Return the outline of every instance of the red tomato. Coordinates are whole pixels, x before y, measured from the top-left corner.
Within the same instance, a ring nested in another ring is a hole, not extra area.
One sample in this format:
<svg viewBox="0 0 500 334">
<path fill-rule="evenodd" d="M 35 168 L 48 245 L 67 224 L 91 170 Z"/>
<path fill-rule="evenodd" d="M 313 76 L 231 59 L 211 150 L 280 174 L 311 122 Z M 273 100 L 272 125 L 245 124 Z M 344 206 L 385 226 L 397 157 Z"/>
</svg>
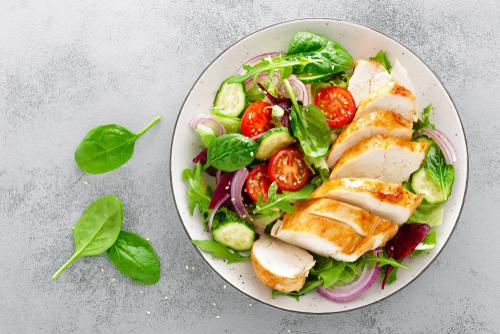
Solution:
<svg viewBox="0 0 500 334">
<path fill-rule="evenodd" d="M 268 173 L 271 181 L 275 181 L 279 189 L 290 191 L 297 191 L 306 185 L 311 175 L 311 171 L 306 163 L 302 152 L 295 148 L 290 147 L 281 150 L 275 153 L 270 160 L 269 164 Z"/>
<path fill-rule="evenodd" d="M 253 103 L 248 106 L 243 115 L 241 121 L 241 133 L 248 137 L 253 137 L 263 133 L 270 129 L 274 127 L 272 120 L 272 112 L 271 105 L 267 103 L 262 101 L 258 101 Z"/>
<path fill-rule="evenodd" d="M 317 95 L 314 100 L 314 104 L 322 110 L 330 127 L 341 127 L 352 120 L 356 112 L 356 107 L 354 99 L 348 90 L 340 87 L 333 86 L 322 89 Z"/>
<path fill-rule="evenodd" d="M 249 196 L 256 202 L 260 196 L 265 203 L 268 199 L 268 190 L 271 184 L 268 174 L 268 168 L 267 164 L 260 164 L 262 165 L 255 166 L 249 173 L 246 179 L 246 191 Z"/>
</svg>

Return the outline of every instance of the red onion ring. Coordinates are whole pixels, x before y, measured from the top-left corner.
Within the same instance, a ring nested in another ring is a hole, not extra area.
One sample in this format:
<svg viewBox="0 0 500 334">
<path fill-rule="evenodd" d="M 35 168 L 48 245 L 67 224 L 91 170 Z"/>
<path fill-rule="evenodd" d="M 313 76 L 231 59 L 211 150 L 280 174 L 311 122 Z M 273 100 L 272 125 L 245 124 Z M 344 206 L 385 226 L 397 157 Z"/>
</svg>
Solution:
<svg viewBox="0 0 500 334">
<path fill-rule="evenodd" d="M 358 279 L 348 285 L 335 287 L 331 290 L 323 287 L 318 287 L 317 291 L 321 296 L 331 301 L 336 302 L 348 302 L 354 300 L 358 298 L 371 288 L 376 281 L 380 273 L 380 269 L 378 263 L 370 269 L 368 264 L 366 264 L 362 273 Z"/>
<path fill-rule="evenodd" d="M 217 170 L 215 175 L 216 179 L 216 183 L 217 185 L 220 181 L 221 177 L 221 172 L 222 174 L 221 170 Z"/>
<path fill-rule="evenodd" d="M 252 58 L 245 62 L 245 65 L 248 65 L 253 66 L 257 64 L 263 59 L 267 57 L 274 57 L 279 55 L 283 52 L 279 51 L 275 51 L 277 52 L 270 52 L 262 54 L 259 55 Z M 246 72 L 246 70 L 242 67 L 241 67 L 238 72 L 238 74 L 245 74 Z"/>
<path fill-rule="evenodd" d="M 434 140 L 444 154 L 446 159 L 450 164 L 454 164 L 457 160 L 457 155 L 455 149 L 447 137 L 443 133 L 438 130 L 426 128 L 421 132 L 430 138 Z"/>
<path fill-rule="evenodd" d="M 211 232 L 212 228 L 213 219 L 216 213 L 222 204 L 229 198 L 229 194 L 226 194 L 218 201 L 212 210 L 208 221 L 208 232 Z"/>
<path fill-rule="evenodd" d="M 202 124 L 208 126 L 214 130 L 217 136 L 224 134 L 226 132 L 224 127 L 216 118 L 211 115 L 207 114 L 202 114 L 195 116 L 188 124 L 189 128 L 195 129 L 200 124 Z"/>
<path fill-rule="evenodd" d="M 307 88 L 295 75 L 291 75 L 291 76 L 287 78 L 296 96 L 297 100 L 302 102 L 303 105 L 309 105 L 310 103 L 310 95 Z M 285 87 L 284 83 L 282 81 L 278 87 L 278 91 L 279 95 L 284 97 L 289 98 L 288 94 Z"/>
</svg>

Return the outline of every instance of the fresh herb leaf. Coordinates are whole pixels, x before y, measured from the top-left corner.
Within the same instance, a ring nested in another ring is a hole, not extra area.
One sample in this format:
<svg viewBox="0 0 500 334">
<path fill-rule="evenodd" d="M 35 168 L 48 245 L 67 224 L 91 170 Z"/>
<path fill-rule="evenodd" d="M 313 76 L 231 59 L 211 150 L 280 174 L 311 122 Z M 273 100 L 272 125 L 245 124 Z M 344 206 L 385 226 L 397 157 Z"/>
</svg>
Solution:
<svg viewBox="0 0 500 334">
<path fill-rule="evenodd" d="M 75 160 L 79 168 L 86 173 L 95 174 L 105 173 L 113 170 L 123 165 L 132 157 L 134 149 L 135 142 L 155 124 L 161 119 L 157 117 L 147 126 L 143 130 L 136 134 L 121 126 L 114 124 L 100 126 L 89 131 L 77 148 L 75 152 Z"/>
<path fill-rule="evenodd" d="M 196 164 L 193 169 L 185 168 L 182 175 L 184 181 L 188 183 L 188 189 L 187 193 L 188 197 L 188 208 L 191 215 L 193 215 L 196 207 L 197 207 L 206 224 L 208 222 L 208 218 L 211 212 L 208 207 L 210 202 L 210 197 L 208 194 L 208 189 L 202 177 L 203 168 L 201 164 Z"/>
<path fill-rule="evenodd" d="M 232 172 L 242 168 L 248 165 L 254 160 L 258 144 L 250 138 L 239 134 L 232 133 L 219 136 L 212 141 L 208 147 L 206 167 L 211 166 L 223 171 Z"/>
<path fill-rule="evenodd" d="M 381 271 L 381 275 L 382 277 L 385 276 L 385 271 L 390 269 L 391 268 L 392 268 L 390 272 L 386 281 L 386 284 L 391 284 L 395 281 L 397 280 L 397 272 L 398 268 L 386 267 L 385 270 Z"/>
<path fill-rule="evenodd" d="M 309 198 L 314 188 L 311 184 L 307 184 L 306 186 L 299 190 L 294 192 L 284 191 L 280 194 L 277 193 L 278 189 L 277 185 L 274 181 L 269 188 L 268 193 L 268 198 L 267 202 L 263 202 L 261 198 L 259 198 L 254 211 L 252 212 L 255 214 L 272 215 L 277 213 L 275 212 L 281 211 L 289 213 L 293 212 L 294 209 L 292 204 L 299 200 L 305 199 Z"/>
<path fill-rule="evenodd" d="M 336 261 L 332 261 L 332 267 L 325 270 L 323 270 L 318 273 L 318 277 L 323 281 L 323 287 L 328 288 L 338 282 L 341 276 L 341 275 L 344 271 L 346 266 L 346 262 Z"/>
<path fill-rule="evenodd" d="M 414 125 L 413 128 L 415 132 L 417 132 L 421 131 L 426 128 L 433 129 L 435 129 L 435 125 L 430 121 L 430 113 L 432 109 L 432 104 L 429 104 L 423 109 L 421 117 Z"/>
<path fill-rule="evenodd" d="M 302 289 L 298 291 L 288 292 L 283 292 L 275 290 L 272 290 L 272 298 L 275 298 L 276 296 L 283 295 L 291 297 L 297 300 L 298 301 L 300 297 L 314 290 L 322 285 L 322 280 L 318 279 L 316 280 L 306 280 L 306 281 Z"/>
<path fill-rule="evenodd" d="M 85 256 L 94 256 L 103 253 L 113 245 L 118 237 L 122 225 L 123 215 L 123 208 L 121 200 L 117 197 L 113 195 L 108 195 L 99 198 L 90 204 L 73 227 L 74 251 L 73 255 L 52 277 L 53 281 L 72 263 L 79 258 Z"/>
<path fill-rule="evenodd" d="M 380 50 L 375 56 L 370 58 L 370 60 L 374 60 L 381 64 L 388 72 L 390 72 L 392 67 L 389 59 L 385 51 L 384 50 Z"/>
<path fill-rule="evenodd" d="M 193 245 L 194 244 L 203 251 L 211 254 L 217 258 L 226 259 L 230 263 L 245 261 L 249 260 L 251 256 L 244 256 L 230 249 L 215 241 L 211 240 L 192 240 Z"/>
<path fill-rule="evenodd" d="M 396 268 L 403 268 L 408 270 L 412 270 L 409 267 L 394 259 L 395 258 L 388 257 L 382 254 L 380 254 L 376 256 L 371 253 L 367 253 L 366 255 L 362 257 L 359 261 L 362 263 L 371 263 L 369 264 L 373 265 L 376 263 L 378 263 L 380 267 L 387 266 L 385 265 L 390 265 Z"/>
<path fill-rule="evenodd" d="M 149 285 L 157 282 L 160 278 L 160 261 L 157 254 L 149 242 L 140 236 L 134 233 L 126 231 L 121 231 L 116 241 L 111 248 L 106 251 L 109 259 L 121 273 L 127 276 L 136 282 Z"/>
<path fill-rule="evenodd" d="M 450 197 L 451 193 L 452 186 L 454 182 L 454 169 L 453 165 L 447 163 L 445 158 L 443 154 L 437 145 L 433 144 L 428 150 L 425 160 L 425 169 L 428 175 L 439 188 L 441 189 L 444 196 L 443 200 L 445 201 Z"/>
</svg>

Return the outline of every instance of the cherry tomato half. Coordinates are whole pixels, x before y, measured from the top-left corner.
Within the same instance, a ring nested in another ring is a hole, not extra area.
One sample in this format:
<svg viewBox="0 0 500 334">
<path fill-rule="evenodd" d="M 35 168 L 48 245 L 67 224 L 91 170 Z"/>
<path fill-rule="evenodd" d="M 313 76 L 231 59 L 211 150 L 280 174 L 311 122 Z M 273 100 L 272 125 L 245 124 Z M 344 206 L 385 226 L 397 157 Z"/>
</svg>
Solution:
<svg viewBox="0 0 500 334">
<path fill-rule="evenodd" d="M 274 127 L 272 120 L 272 112 L 271 105 L 267 103 L 262 101 L 258 101 L 250 104 L 245 111 L 242 117 L 241 122 L 241 133 L 248 137 L 253 137 L 263 133 L 270 129 Z"/>
<path fill-rule="evenodd" d="M 314 100 L 314 104 L 322 110 L 330 127 L 341 127 L 352 120 L 356 112 L 356 107 L 355 102 L 350 92 L 344 88 L 333 86 L 322 89 L 317 95 Z"/>
<path fill-rule="evenodd" d="M 275 153 L 270 160 L 268 169 L 268 173 L 271 181 L 275 181 L 279 189 L 290 191 L 295 191 L 299 190 L 306 185 L 311 175 L 311 171 L 305 161 L 303 153 L 296 148 L 290 147 L 281 150 Z"/>
<path fill-rule="evenodd" d="M 262 197 L 263 202 L 267 202 L 268 198 L 268 191 L 271 184 L 272 183 L 268 175 L 268 168 L 267 164 L 260 164 L 262 165 L 255 166 L 249 173 L 246 179 L 246 191 L 249 196 L 257 203 L 258 198 Z"/>
</svg>

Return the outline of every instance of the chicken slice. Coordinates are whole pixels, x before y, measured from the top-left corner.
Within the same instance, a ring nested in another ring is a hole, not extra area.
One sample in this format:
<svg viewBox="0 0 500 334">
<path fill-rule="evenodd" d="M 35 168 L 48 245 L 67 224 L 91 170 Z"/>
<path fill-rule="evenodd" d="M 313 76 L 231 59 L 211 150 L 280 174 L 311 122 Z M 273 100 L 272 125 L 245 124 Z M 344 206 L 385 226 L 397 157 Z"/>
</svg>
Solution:
<svg viewBox="0 0 500 334">
<path fill-rule="evenodd" d="M 392 80 L 401 86 L 402 86 L 407 89 L 414 94 L 415 94 L 415 90 L 413 85 L 410 79 L 408 72 L 406 68 L 402 66 L 398 59 L 396 59 L 396 60 L 392 67 L 391 74 Z"/>
<path fill-rule="evenodd" d="M 330 179 L 350 177 L 371 178 L 394 183 L 400 184 L 408 179 L 412 173 L 419 168 L 424 158 L 428 144 L 424 141 L 416 142 L 404 139 L 382 135 L 377 135 L 361 142 L 347 151 L 338 161 L 331 173 Z"/>
<path fill-rule="evenodd" d="M 416 195 L 408 191 L 398 184 L 388 183 L 374 179 L 352 178 L 344 178 L 340 179 L 333 179 L 324 183 L 312 193 L 312 198 L 329 198 L 341 201 L 357 206 L 373 213 L 378 216 L 389 220 L 399 225 L 404 224 L 420 204 L 423 198 L 422 194 Z"/>
<path fill-rule="evenodd" d="M 412 123 L 418 119 L 416 109 L 416 97 L 406 88 L 396 83 L 392 82 L 374 91 L 361 101 L 356 112 L 355 119 L 358 119 L 376 110 L 387 110 L 401 115 L 406 120 Z"/>
<path fill-rule="evenodd" d="M 260 236 L 258 240 L 254 242 L 251 252 L 252 265 L 257 276 L 261 282 L 273 289 L 283 292 L 288 292 L 300 290 L 303 286 L 310 270 L 315 264 L 314 258 L 306 251 L 295 246 L 267 236 Z"/>
<path fill-rule="evenodd" d="M 381 134 L 406 139 L 411 139 L 413 133 L 412 124 L 405 120 L 399 115 L 389 111 L 381 110 L 373 112 L 350 123 L 341 133 L 337 138 L 329 154 L 327 162 L 329 167 L 332 167 L 345 152 L 360 142 L 373 136 Z"/>
<path fill-rule="evenodd" d="M 277 238 L 305 249 L 317 254 L 330 257 L 340 261 L 353 262 L 366 252 L 382 246 L 396 234 L 398 226 L 387 220 L 376 216 L 362 209 L 334 200 L 324 198 L 305 201 L 296 206 L 296 211 L 291 214 L 287 214 L 282 221 L 278 221 L 273 227 L 271 234 Z"/>
<path fill-rule="evenodd" d="M 392 78 L 382 65 L 376 61 L 372 60 L 357 60 L 353 74 L 349 81 L 348 88 L 349 91 L 353 97 L 357 107 L 362 99 L 366 97 L 374 90 L 390 82 Z"/>
</svg>

